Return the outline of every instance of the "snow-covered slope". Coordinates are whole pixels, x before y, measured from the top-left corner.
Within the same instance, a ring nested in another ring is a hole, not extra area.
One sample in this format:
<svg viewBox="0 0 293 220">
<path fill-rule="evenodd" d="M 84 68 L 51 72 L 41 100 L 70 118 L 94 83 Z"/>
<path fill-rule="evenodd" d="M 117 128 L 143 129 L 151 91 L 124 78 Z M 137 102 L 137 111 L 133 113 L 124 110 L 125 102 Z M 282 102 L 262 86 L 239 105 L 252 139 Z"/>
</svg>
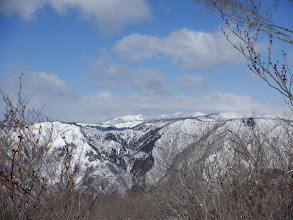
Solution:
<svg viewBox="0 0 293 220">
<path fill-rule="evenodd" d="M 129 189 L 135 184 L 142 185 L 149 181 L 151 183 L 159 180 L 166 170 L 166 164 L 178 163 L 182 159 L 191 158 L 196 161 L 204 157 L 208 160 L 213 160 L 214 152 L 224 152 L 229 151 L 227 143 L 230 131 L 245 133 L 257 128 L 259 130 L 272 137 L 281 137 L 284 130 L 277 119 L 257 117 L 244 118 L 240 114 L 230 113 L 206 115 L 198 113 L 194 115 L 187 115 L 177 114 L 170 117 L 165 116 L 158 117 L 153 120 L 149 120 L 141 115 L 120 117 L 100 124 L 84 124 L 80 123 L 74 124 L 55 122 L 51 124 L 53 126 L 55 139 L 51 148 L 50 153 L 57 161 L 62 159 L 64 148 L 64 138 L 72 147 L 73 162 L 78 166 L 80 171 L 78 175 L 77 184 L 80 186 L 94 185 L 101 181 L 116 186 L 122 191 Z M 208 144 L 201 144 L 209 140 Z M 292 129 L 288 120 L 289 129 Z"/>
</svg>

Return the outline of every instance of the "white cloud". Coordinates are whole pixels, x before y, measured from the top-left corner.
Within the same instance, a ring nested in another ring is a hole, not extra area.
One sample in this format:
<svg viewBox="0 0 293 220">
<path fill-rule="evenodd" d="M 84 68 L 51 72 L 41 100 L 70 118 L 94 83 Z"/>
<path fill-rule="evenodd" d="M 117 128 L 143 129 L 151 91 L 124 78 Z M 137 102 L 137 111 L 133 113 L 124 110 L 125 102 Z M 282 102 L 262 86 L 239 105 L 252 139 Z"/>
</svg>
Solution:
<svg viewBox="0 0 293 220">
<path fill-rule="evenodd" d="M 134 61 L 139 61 L 150 58 L 159 54 L 162 54 L 170 58 L 177 63 L 179 62 L 188 67 L 204 70 L 209 70 L 225 63 L 238 64 L 244 61 L 243 56 L 230 45 L 226 40 L 221 31 L 213 33 L 197 32 L 186 28 L 182 28 L 170 33 L 169 35 L 163 38 L 159 38 L 155 36 L 136 34 L 129 35 L 123 38 L 114 45 L 114 50 L 122 57 Z"/>
<path fill-rule="evenodd" d="M 66 82 L 59 78 L 56 74 L 52 73 L 40 72 L 34 72 L 30 74 L 28 74 L 28 77 L 24 80 L 27 81 L 27 86 L 35 92 L 50 92 L 60 94 L 67 94 L 72 93 L 73 90 L 71 86 Z"/>
<path fill-rule="evenodd" d="M 146 0 L 95 0 L 51 0 L 52 6 L 59 12 L 64 13 L 68 9 L 75 9 L 79 10 L 84 18 L 96 21 L 101 29 L 104 31 L 111 31 L 116 30 L 122 27 L 127 24 L 138 23 L 150 17 L 150 10 Z"/>
<path fill-rule="evenodd" d="M 135 61 L 141 61 L 152 57 L 156 54 L 161 51 L 161 44 L 163 40 L 157 37 L 148 35 L 136 34 L 132 34 L 123 38 L 117 42 L 114 46 L 114 50 L 117 52 L 124 58 Z"/>
<path fill-rule="evenodd" d="M 161 70 L 157 68 L 148 68 L 132 69 L 129 65 L 121 64 L 116 64 L 108 63 L 108 59 L 102 56 L 98 59 L 91 62 L 91 76 L 97 83 L 97 87 L 101 89 L 109 88 L 131 88 L 140 93 L 152 95 L 157 94 L 168 93 L 170 90 L 167 81 L 166 74 Z"/>
<path fill-rule="evenodd" d="M 25 72 L 22 78 L 23 89 L 23 93 L 24 92 L 28 94 L 53 94 L 64 95 L 73 94 L 73 87 L 63 80 L 59 78 L 59 76 L 53 73 L 39 72 Z M 9 89 L 12 88 L 16 91 L 19 87 L 19 81 L 18 76 L 14 75 L 7 82 L 4 86 Z"/>
<path fill-rule="evenodd" d="M 111 32 L 121 28 L 128 24 L 138 23 L 150 17 L 150 11 L 149 6 L 145 0 L 74 0 L 6 0 L 0 0 L 0 12 L 7 15 L 12 14 L 16 14 L 25 19 L 31 18 L 36 12 L 46 5 L 48 5 L 55 9 L 59 14 L 65 14 L 69 10 L 75 10 L 81 13 L 82 17 L 86 19 L 92 20 L 98 24 L 99 28 L 103 31 Z"/>
<path fill-rule="evenodd" d="M 178 87 L 182 90 L 187 90 L 202 89 L 206 88 L 208 84 L 207 79 L 202 75 L 196 75 L 186 74 L 182 76 L 178 79 Z"/>
<path fill-rule="evenodd" d="M 7 15 L 16 14 L 25 19 L 30 19 L 35 12 L 41 8 L 46 4 L 47 0 L 1 0 L 0 3 L 0 13 Z"/>
</svg>

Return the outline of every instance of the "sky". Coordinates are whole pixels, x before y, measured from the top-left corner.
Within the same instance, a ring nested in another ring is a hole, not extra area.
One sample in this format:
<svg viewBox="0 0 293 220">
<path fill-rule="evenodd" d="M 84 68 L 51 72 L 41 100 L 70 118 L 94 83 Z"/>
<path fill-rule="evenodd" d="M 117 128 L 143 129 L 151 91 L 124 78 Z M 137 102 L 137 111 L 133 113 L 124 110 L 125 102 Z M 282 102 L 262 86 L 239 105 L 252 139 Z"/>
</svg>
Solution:
<svg viewBox="0 0 293 220">
<path fill-rule="evenodd" d="M 53 120 L 95 123 L 120 116 L 141 114 L 147 116 L 158 116 L 164 114 L 200 112 L 204 113 L 237 112 L 245 114 L 254 112 L 259 115 L 278 115 L 288 108 L 280 94 L 268 86 L 258 77 L 249 71 L 248 64 L 244 57 L 227 42 L 221 30 L 226 28 L 218 14 L 202 13 L 202 8 L 191 0 L 30 0 L 0 0 L 0 90 L 12 96 L 18 93 L 19 78 L 23 72 L 22 85 L 23 95 L 29 99 L 29 105 L 34 108 L 42 108 L 44 114 Z M 275 23 L 293 29 L 293 1 L 282 0 L 278 10 L 273 18 Z M 293 67 L 293 46 L 274 40 L 273 45 L 274 59 L 279 59 L 283 48 L 288 55 L 287 62 Z M 268 39 L 264 35 L 257 43 L 262 53 L 267 46 Z M 4 104 L 0 100 L 0 111 L 4 112 Z M 237 38 L 232 38 L 235 42 L 239 42 Z"/>
</svg>

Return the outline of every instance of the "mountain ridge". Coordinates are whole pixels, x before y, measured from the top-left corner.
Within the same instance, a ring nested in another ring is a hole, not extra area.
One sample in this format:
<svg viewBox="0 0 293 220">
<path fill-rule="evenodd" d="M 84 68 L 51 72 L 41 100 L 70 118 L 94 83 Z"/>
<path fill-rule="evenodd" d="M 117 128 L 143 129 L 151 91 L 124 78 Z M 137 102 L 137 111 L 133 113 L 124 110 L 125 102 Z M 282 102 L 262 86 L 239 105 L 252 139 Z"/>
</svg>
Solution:
<svg viewBox="0 0 293 220">
<path fill-rule="evenodd" d="M 76 182 L 79 187 L 92 187 L 101 181 L 111 185 L 115 185 L 120 192 L 125 192 L 135 185 L 143 186 L 150 183 L 154 183 L 162 179 L 167 172 L 168 168 L 162 168 L 162 163 L 166 160 L 170 160 L 170 164 L 177 165 L 181 160 L 193 157 L 194 161 L 211 160 L 213 152 L 217 152 L 226 151 L 227 143 L 229 139 L 230 132 L 249 132 L 256 128 L 265 131 L 269 136 L 274 136 L 282 130 L 280 119 L 268 117 L 235 117 L 240 114 L 223 113 L 221 114 L 214 114 L 182 117 L 182 113 L 168 118 L 158 118 L 150 120 L 141 115 L 135 116 L 120 117 L 106 123 L 98 124 L 72 123 L 52 122 L 55 132 L 56 137 L 49 155 L 53 156 L 58 161 L 62 161 L 62 151 L 64 144 L 63 136 L 72 148 L 73 162 L 79 166 L 79 173 Z M 212 139 L 211 145 L 202 145 L 208 139 Z M 171 153 L 175 154 L 174 158 L 168 158 Z"/>
</svg>

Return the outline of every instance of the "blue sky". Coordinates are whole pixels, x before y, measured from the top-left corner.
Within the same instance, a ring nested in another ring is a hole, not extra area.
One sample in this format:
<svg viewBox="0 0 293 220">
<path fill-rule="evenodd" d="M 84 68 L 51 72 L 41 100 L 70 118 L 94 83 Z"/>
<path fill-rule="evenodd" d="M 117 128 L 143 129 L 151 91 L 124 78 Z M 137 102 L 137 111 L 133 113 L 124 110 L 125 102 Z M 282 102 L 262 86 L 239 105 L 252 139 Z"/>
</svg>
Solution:
<svg viewBox="0 0 293 220">
<path fill-rule="evenodd" d="M 97 122 L 122 115 L 137 114 L 153 116 L 178 112 L 198 112 L 208 113 L 234 111 L 245 114 L 253 112 L 257 114 L 280 114 L 287 108 L 281 96 L 249 71 L 246 60 L 226 41 L 221 31 L 224 26 L 218 15 L 202 14 L 198 5 L 190 0 L 83 0 L 31 0 L 27 1 L 17 0 L 0 0 L 1 47 L 0 54 L 0 89 L 13 95 L 17 90 L 18 78 L 23 73 L 23 93 L 30 98 L 30 104 L 38 108 L 42 106 L 44 113 L 52 119 L 59 119 L 64 121 Z M 283 0 L 274 18 L 276 23 L 293 29 L 293 1 Z M 274 40 L 274 52 L 276 60 L 284 48 L 288 54 L 288 64 L 293 65 L 293 47 Z M 264 46 L 267 41 L 265 37 L 257 43 Z"/>
</svg>

